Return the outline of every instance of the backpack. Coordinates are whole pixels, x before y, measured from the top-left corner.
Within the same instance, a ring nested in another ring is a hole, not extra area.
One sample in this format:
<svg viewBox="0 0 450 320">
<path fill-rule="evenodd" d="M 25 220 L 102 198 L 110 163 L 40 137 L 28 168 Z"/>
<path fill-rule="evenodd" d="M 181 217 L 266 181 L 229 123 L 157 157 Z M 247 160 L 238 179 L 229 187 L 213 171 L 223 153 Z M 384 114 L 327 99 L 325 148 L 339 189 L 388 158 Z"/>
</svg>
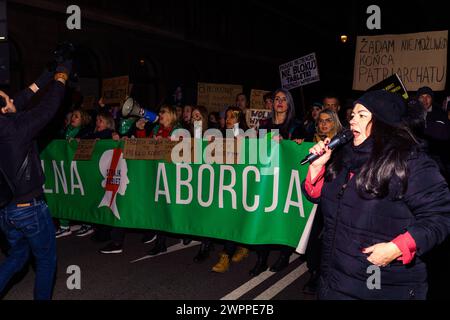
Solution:
<svg viewBox="0 0 450 320">
<path fill-rule="evenodd" d="M 12 200 L 15 194 L 15 187 L 1 167 L 0 168 L 0 209 L 8 205 Z M 28 160 L 29 156 L 28 153 L 20 168 L 15 178 L 18 179 L 22 176 L 27 168 L 27 179 L 29 175 L 29 171 Z"/>
</svg>

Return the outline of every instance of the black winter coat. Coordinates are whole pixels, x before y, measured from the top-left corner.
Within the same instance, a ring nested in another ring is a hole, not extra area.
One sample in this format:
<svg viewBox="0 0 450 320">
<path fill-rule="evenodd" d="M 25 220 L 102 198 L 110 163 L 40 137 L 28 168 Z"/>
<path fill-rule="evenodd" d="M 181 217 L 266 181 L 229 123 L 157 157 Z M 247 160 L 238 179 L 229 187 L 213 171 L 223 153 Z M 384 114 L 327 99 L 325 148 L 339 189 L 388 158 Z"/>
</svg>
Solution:
<svg viewBox="0 0 450 320">
<path fill-rule="evenodd" d="M 29 110 L 22 111 L 32 95 L 32 91 L 27 88 L 15 101 L 18 113 L 10 115 L 0 115 L 0 166 L 8 175 L 9 180 L 13 182 L 16 188 L 13 203 L 25 202 L 42 195 L 43 191 L 44 177 L 42 170 L 38 149 L 35 140 L 42 129 L 48 124 L 55 114 L 63 99 L 65 91 L 64 85 L 60 82 L 54 81 L 49 88 L 38 105 Z M 17 179 L 15 178 L 29 150 L 29 168 L 30 176 L 28 180 L 25 174 Z"/>
<path fill-rule="evenodd" d="M 324 218 L 323 249 L 322 254 L 320 290 L 319 297 L 339 299 L 425 299 L 427 290 L 427 273 L 426 266 L 422 259 L 422 255 L 438 244 L 444 241 L 450 232 L 450 192 L 434 161 L 421 151 L 412 152 L 408 162 L 409 177 L 407 190 L 402 200 L 395 200 L 391 195 L 384 198 L 367 199 L 360 196 L 356 190 L 355 175 L 347 182 L 349 170 L 344 168 L 334 180 L 324 183 L 320 198 L 310 200 L 316 203 L 320 201 Z M 388 242 L 408 231 L 416 242 L 417 252 L 411 264 L 403 265 L 401 261 L 395 260 L 381 270 L 381 289 L 368 290 L 367 282 L 372 273 L 367 269 L 371 264 L 367 259 L 367 254 L 362 253 L 361 249 L 383 242 Z M 350 159 L 368 159 L 369 154 L 368 150 L 355 148 L 350 143 L 341 150 L 348 154 Z M 330 295 L 330 291 L 335 293 Z"/>
</svg>

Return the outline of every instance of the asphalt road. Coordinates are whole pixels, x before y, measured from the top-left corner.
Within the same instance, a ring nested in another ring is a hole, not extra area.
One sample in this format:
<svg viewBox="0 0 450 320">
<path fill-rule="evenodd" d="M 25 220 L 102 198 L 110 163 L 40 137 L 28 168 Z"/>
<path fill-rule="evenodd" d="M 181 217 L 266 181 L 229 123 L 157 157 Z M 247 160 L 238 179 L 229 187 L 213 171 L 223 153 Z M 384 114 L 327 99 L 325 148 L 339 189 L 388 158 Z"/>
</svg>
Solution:
<svg viewBox="0 0 450 320">
<path fill-rule="evenodd" d="M 303 258 L 295 254 L 291 257 L 292 263 L 284 270 L 277 273 L 267 271 L 253 278 L 248 273 L 256 261 L 256 254 L 252 251 L 248 258 L 237 264 L 232 264 L 228 273 L 220 274 L 211 272 L 211 268 L 217 261 L 222 245 L 216 244 L 209 259 L 200 264 L 194 262 L 193 258 L 199 249 L 199 242 L 194 242 L 187 246 L 183 245 L 179 239 L 168 238 L 168 253 L 149 258 L 146 253 L 152 244 L 144 244 L 140 241 L 143 235 L 133 232 L 126 235 L 123 254 L 101 254 L 97 251 L 106 244 L 93 242 L 89 237 L 80 238 L 73 235 L 57 240 L 58 264 L 57 276 L 53 299 L 58 300 L 221 300 L 314 300 L 315 296 L 302 294 L 302 287 L 309 277 Z M 4 296 L 3 300 L 32 300 L 34 272 L 30 265 L 13 279 L 9 289 Z M 69 290 L 66 282 L 72 274 L 67 273 L 69 266 L 78 266 L 81 274 L 80 280 L 81 288 Z M 269 259 L 270 264 L 274 262 L 278 256 L 278 252 L 272 252 Z M 4 259 L 4 255 L 0 253 L 0 264 Z"/>
</svg>

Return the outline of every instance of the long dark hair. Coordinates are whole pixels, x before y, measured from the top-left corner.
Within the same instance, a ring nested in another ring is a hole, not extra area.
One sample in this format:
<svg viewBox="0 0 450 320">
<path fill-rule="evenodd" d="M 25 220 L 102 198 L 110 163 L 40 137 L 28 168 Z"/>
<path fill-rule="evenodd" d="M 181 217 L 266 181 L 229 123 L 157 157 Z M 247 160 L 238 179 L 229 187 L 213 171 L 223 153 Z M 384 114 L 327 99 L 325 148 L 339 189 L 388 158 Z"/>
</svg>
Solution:
<svg viewBox="0 0 450 320">
<path fill-rule="evenodd" d="M 391 194 L 394 199 L 401 199 L 404 195 L 407 189 L 408 174 L 407 162 L 412 152 L 418 149 L 421 143 L 414 135 L 409 127 L 405 123 L 395 127 L 378 120 L 374 115 L 371 121 L 372 125 L 372 129 L 370 137 L 373 143 L 368 160 L 363 164 L 360 171 L 356 176 L 356 187 L 360 196 L 367 198 L 383 198 Z M 326 179 L 330 180 L 334 179 L 343 167 L 344 154 L 341 152 L 334 157 L 332 162 L 327 169 Z"/>
<path fill-rule="evenodd" d="M 288 108 L 285 120 L 280 128 L 281 134 L 285 134 L 289 132 L 291 126 L 293 121 L 295 120 L 295 107 L 293 98 L 290 92 L 287 90 L 280 88 L 275 91 L 273 95 L 273 99 L 275 99 L 276 94 L 281 92 L 281 93 L 285 94 Z M 272 123 L 274 123 L 276 115 L 275 114 L 275 103 L 273 104 L 272 115 Z"/>
</svg>

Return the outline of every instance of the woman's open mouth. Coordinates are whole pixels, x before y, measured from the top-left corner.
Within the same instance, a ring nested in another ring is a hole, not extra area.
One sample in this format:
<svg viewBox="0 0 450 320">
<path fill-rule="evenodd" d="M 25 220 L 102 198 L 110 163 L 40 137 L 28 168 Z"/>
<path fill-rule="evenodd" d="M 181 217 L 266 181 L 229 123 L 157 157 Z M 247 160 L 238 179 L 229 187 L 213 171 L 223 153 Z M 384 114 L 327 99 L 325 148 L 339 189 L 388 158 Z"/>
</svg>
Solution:
<svg viewBox="0 0 450 320">
<path fill-rule="evenodd" d="M 358 138 L 360 136 L 360 132 L 354 129 L 351 129 L 352 132 L 354 136 L 354 138 Z"/>
</svg>

